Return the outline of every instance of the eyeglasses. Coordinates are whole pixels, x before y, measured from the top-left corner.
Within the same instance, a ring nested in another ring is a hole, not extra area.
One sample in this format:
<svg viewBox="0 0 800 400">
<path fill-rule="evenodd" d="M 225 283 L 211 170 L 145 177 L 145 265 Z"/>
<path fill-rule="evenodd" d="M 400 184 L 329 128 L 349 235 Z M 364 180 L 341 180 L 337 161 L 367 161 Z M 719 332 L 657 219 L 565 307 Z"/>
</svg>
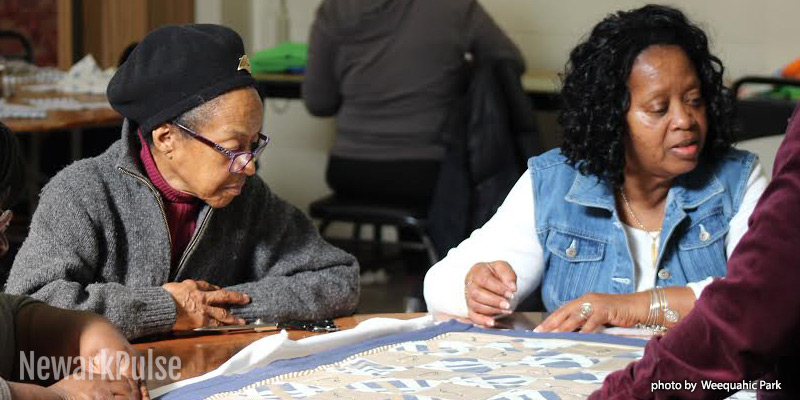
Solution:
<svg viewBox="0 0 800 400">
<path fill-rule="evenodd" d="M 183 130 L 193 138 L 203 143 L 221 153 L 230 159 L 228 168 L 231 173 L 239 173 L 255 158 L 257 158 L 269 142 L 269 137 L 258 132 L 258 140 L 252 147 L 253 151 L 243 151 L 233 152 L 202 136 L 176 121 L 171 123 Z"/>
</svg>

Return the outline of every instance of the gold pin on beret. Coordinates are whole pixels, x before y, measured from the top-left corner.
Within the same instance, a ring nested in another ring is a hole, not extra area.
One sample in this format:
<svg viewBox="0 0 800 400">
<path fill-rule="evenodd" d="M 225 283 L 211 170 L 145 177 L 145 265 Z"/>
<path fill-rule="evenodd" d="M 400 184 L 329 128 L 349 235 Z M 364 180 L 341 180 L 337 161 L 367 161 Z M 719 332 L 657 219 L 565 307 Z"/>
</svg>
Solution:
<svg viewBox="0 0 800 400">
<path fill-rule="evenodd" d="M 248 58 L 246 54 L 239 58 L 239 63 L 236 71 L 245 70 L 249 73 L 251 72 L 250 69 L 250 63 Z"/>
</svg>

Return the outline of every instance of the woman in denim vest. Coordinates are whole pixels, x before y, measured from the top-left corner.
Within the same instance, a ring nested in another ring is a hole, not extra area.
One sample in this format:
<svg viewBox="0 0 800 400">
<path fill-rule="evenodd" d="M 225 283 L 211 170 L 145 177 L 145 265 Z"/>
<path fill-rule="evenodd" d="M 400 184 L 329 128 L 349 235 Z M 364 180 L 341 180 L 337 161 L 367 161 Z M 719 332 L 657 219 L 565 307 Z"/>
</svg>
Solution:
<svg viewBox="0 0 800 400">
<path fill-rule="evenodd" d="M 545 307 L 553 313 L 537 331 L 593 331 L 602 325 L 633 326 L 637 324 L 659 330 L 673 325 L 689 312 L 705 285 L 726 274 L 726 261 L 747 228 L 747 220 L 768 181 L 754 155 L 732 149 L 732 99 L 722 83 L 723 67 L 719 59 L 710 54 L 706 35 L 677 9 L 660 6 L 647 6 L 610 15 L 594 27 L 588 39 L 571 52 L 562 90 L 564 105 L 560 119 L 564 129 L 563 146 L 534 158 L 495 216 L 431 269 L 425 279 L 425 297 L 430 311 L 468 317 L 475 323 L 492 326 L 496 317 L 511 313 L 518 303 L 539 287 Z"/>
</svg>

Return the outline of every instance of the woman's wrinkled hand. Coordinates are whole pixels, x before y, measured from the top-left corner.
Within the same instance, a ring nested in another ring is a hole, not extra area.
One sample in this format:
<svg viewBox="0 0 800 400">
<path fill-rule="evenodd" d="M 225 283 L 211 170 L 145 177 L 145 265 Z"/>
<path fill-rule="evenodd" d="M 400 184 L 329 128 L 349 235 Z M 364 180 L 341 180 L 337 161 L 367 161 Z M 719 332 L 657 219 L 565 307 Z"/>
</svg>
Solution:
<svg viewBox="0 0 800 400">
<path fill-rule="evenodd" d="M 473 323 L 484 326 L 494 326 L 496 315 L 506 315 L 512 313 L 510 302 L 515 296 L 517 289 L 515 272 L 507 262 L 502 261 L 476 263 L 470 270 L 465 279 L 465 297 L 469 313 L 468 316 Z"/>
<path fill-rule="evenodd" d="M 566 304 L 551 314 L 544 322 L 534 329 L 535 332 L 572 332 L 580 328 L 580 332 L 587 333 L 593 332 L 605 325 L 624 327 L 631 327 L 638 323 L 645 323 L 649 309 L 650 299 L 649 291 L 640 293 L 626 294 L 621 295 L 588 293 Z M 584 304 L 591 304 L 587 308 Z"/>
<path fill-rule="evenodd" d="M 126 400 L 149 400 L 150 398 L 146 388 L 128 377 L 117 379 L 104 375 L 88 373 L 89 374 L 78 374 L 70 376 L 57 382 L 48 388 L 53 395 L 52 398 L 67 400 L 78 399 L 84 399 L 99 400 L 103 399 Z"/>
<path fill-rule="evenodd" d="M 227 308 L 233 305 L 244 305 L 250 303 L 250 297 L 243 293 L 227 291 L 217 286 L 204 281 L 197 281 L 189 279 L 180 282 L 165 283 L 162 287 L 170 293 L 176 305 L 176 320 L 172 330 L 187 330 L 207 326 L 215 326 L 245 324 L 245 320 L 234 316 Z"/>
</svg>

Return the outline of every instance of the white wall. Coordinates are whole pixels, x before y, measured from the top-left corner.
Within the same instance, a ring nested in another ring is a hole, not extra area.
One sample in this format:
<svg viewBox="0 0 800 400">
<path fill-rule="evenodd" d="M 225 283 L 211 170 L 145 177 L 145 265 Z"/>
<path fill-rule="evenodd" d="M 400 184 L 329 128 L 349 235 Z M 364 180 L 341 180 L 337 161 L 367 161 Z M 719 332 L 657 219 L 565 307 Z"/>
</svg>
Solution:
<svg viewBox="0 0 800 400">
<path fill-rule="evenodd" d="M 268 99 L 265 103 L 265 120 L 263 132 L 271 137 L 271 142 L 260 158 L 259 173 L 277 194 L 306 212 L 308 204 L 330 192 L 325 183 L 324 176 L 328 153 L 334 137 L 333 119 L 323 119 L 310 117 L 300 100 Z M 276 15 L 279 9 L 279 0 L 195 0 L 196 22 L 226 24 L 242 35 L 246 50 L 250 53 L 274 46 L 277 26 Z M 314 11 L 321 0 L 288 0 L 290 41 L 306 42 Z"/>
<path fill-rule="evenodd" d="M 276 193 L 302 210 L 307 211 L 308 204 L 330 193 L 324 179 L 329 150 L 333 142 L 335 129 L 333 118 L 316 118 L 309 115 L 300 100 L 268 99 L 265 105 L 266 131 L 273 137 L 275 146 L 264 153 L 261 160 L 262 169 L 259 173 Z M 321 0 L 287 0 L 289 21 L 289 41 L 307 43 L 308 32 L 313 20 L 314 12 Z M 270 31 L 262 32 L 265 36 L 274 41 L 276 26 L 273 19 Z M 279 0 L 252 0 L 258 3 L 271 3 L 274 10 L 278 9 Z M 265 22 L 269 23 L 270 17 L 265 17 Z"/>
<path fill-rule="evenodd" d="M 675 0 L 668 3 L 680 7 L 709 34 L 713 49 L 725 64 L 729 81 L 746 74 L 769 74 L 800 55 L 800 46 L 796 32 L 797 18 L 800 13 L 800 0 Z M 305 211 L 310 202 L 330 192 L 324 184 L 324 171 L 334 132 L 331 119 L 315 119 L 306 113 L 301 102 L 272 99 L 266 104 L 265 132 L 273 137 L 273 141 L 263 155 L 260 173 L 278 194 Z M 628 0 L 478 0 L 517 44 L 524 54 L 529 67 L 560 70 L 566 62 L 569 50 L 602 18 L 613 11 L 641 6 L 647 2 Z M 275 45 L 275 14 L 280 0 L 196 0 L 197 21 L 229 24 L 242 35 L 250 53 Z M 290 37 L 292 41 L 305 42 L 315 11 L 321 0 L 287 0 L 290 20 Z"/>
<path fill-rule="evenodd" d="M 728 72 L 728 79 L 732 80 L 747 74 L 768 74 L 800 56 L 800 45 L 797 40 L 797 17 L 800 13 L 800 0 L 673 0 L 662 3 L 679 7 L 695 22 L 701 25 L 710 37 L 712 48 L 725 64 Z M 540 0 L 479 0 L 522 49 L 529 66 L 537 68 L 561 69 L 567 59 L 569 50 L 602 18 L 613 11 L 638 7 L 649 2 L 629 0 L 562 0 L 558 1 Z"/>
<path fill-rule="evenodd" d="M 222 9 L 222 0 L 195 0 L 195 23 L 221 23 L 222 19 L 221 15 Z"/>
</svg>

